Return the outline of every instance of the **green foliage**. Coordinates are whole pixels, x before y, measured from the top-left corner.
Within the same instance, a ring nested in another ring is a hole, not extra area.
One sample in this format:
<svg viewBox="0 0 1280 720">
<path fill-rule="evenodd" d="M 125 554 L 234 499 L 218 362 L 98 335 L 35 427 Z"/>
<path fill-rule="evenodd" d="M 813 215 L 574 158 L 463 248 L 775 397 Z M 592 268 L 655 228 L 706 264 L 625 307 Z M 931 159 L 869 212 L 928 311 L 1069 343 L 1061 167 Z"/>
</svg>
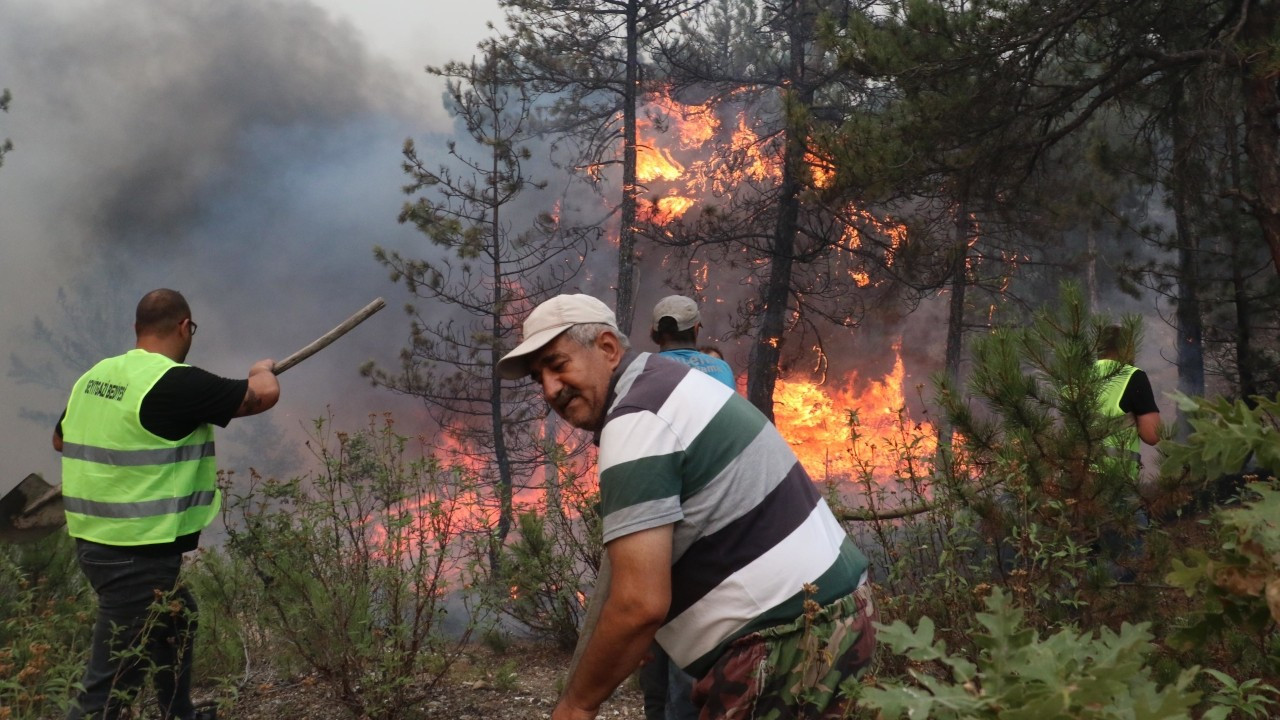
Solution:
<svg viewBox="0 0 1280 720">
<path fill-rule="evenodd" d="M 229 552 L 234 561 L 250 569 L 264 610 L 251 630 L 280 638 L 288 652 L 275 662 L 292 662 L 315 672 L 346 708 L 360 717 L 391 719 L 402 716 L 443 678 L 470 633 L 470 619 L 448 632 L 444 625 L 447 597 L 466 581 L 464 535 L 486 533 L 483 510 L 470 504 L 478 483 L 464 468 L 443 466 L 432 458 L 410 458 L 406 438 L 396 434 L 389 417 L 355 433 L 334 432 L 327 420 L 317 421 L 313 447 L 322 468 L 308 477 L 281 481 L 254 477 L 249 492 L 228 497 Z"/>
<path fill-rule="evenodd" d="M 251 658 L 270 658 L 279 651 L 257 632 L 260 616 L 264 613 L 263 594 L 250 565 L 242 558 L 227 552 L 223 547 L 201 549 L 184 572 L 183 578 L 197 601 L 199 609 L 199 631 L 196 638 L 197 658 L 194 668 L 193 684 L 219 687 L 218 696 L 232 702 L 240 690 L 245 676 L 251 669 Z"/>
<path fill-rule="evenodd" d="M 584 600 L 598 568 L 597 561 L 603 551 L 600 520 L 597 513 L 598 491 L 585 482 L 586 478 L 575 472 L 560 448 L 553 454 L 557 460 L 549 490 L 540 504 L 527 506 L 517 516 L 517 534 L 502 552 L 500 568 L 491 581 L 492 591 L 486 601 L 498 612 L 520 623 L 537 639 L 552 642 L 563 650 L 573 649 L 578 639 L 578 628 L 584 614 Z"/>
<path fill-rule="evenodd" d="M 93 597 L 76 564 L 74 542 L 63 533 L 57 533 L 32 544 L 0 546 L 0 718 L 35 718 L 64 713 L 74 688 L 78 685 L 87 659 L 94 611 Z"/>
<path fill-rule="evenodd" d="M 1280 618 L 1280 485 L 1275 478 L 1259 482 L 1256 478 L 1241 493 L 1239 507 L 1220 509 L 1213 518 L 1218 547 L 1191 550 L 1175 561 L 1165 580 L 1201 603 L 1178 628 L 1172 639 L 1175 645 L 1188 649 L 1202 647 L 1210 638 L 1243 636 L 1254 640 L 1273 672 L 1280 671 L 1280 657 L 1275 646 L 1276 624 Z M 1280 399 L 1254 398 L 1253 408 L 1244 402 L 1177 396 L 1193 431 L 1183 443 L 1168 443 L 1165 473 L 1183 472 L 1200 481 L 1240 473 L 1253 456 L 1263 467 L 1280 468 Z"/>
<path fill-rule="evenodd" d="M 1209 698 L 1209 702 L 1215 705 L 1202 716 L 1202 720 L 1225 720 L 1233 711 L 1246 718 L 1263 718 L 1270 717 L 1277 702 L 1272 696 L 1280 694 L 1275 687 L 1254 678 L 1238 684 L 1230 675 L 1210 669 L 1204 671 L 1220 684 L 1220 689 Z"/>
<path fill-rule="evenodd" d="M 1252 455 L 1261 468 L 1280 469 L 1280 395 L 1273 399 L 1259 396 L 1251 398 L 1252 404 L 1240 399 L 1188 397 L 1179 393 L 1174 396 L 1192 431 L 1183 443 L 1168 443 L 1163 467 L 1166 474 L 1175 474 L 1185 469 L 1197 478 L 1210 479 L 1241 472 Z"/>
<path fill-rule="evenodd" d="M 508 613 L 531 629 L 536 635 L 550 637 L 560 649 L 570 649 L 576 644 L 583 605 L 578 596 L 577 570 L 573 558 L 558 552 L 553 538 L 547 531 L 545 518 L 533 510 L 518 515 L 518 536 L 505 552 L 502 576 L 511 584 L 511 598 L 506 609 Z"/>
<path fill-rule="evenodd" d="M 935 487 L 944 506 L 955 507 L 976 537 L 968 543 L 985 550 L 992 582 L 1003 585 L 1050 622 L 1077 620 L 1093 610 L 1103 588 L 1113 584 L 1100 555 L 1092 549 L 1105 537 L 1128 538 L 1139 532 L 1134 519 L 1144 503 L 1137 480 L 1123 463 L 1110 462 L 1103 440 L 1127 427 L 1127 417 L 1106 417 L 1100 412 L 1098 398 L 1110 376 L 1095 369 L 1100 334 L 1109 321 L 1089 313 L 1075 287 L 1064 285 L 1058 306 L 1039 311 L 1023 326 L 999 329 L 974 342 L 972 371 L 965 394 L 944 376 L 937 379 L 938 401 L 955 434 L 950 444 L 943 444 Z M 1129 317 L 1124 324 L 1129 345 L 1136 345 L 1138 320 Z M 1123 559 L 1124 548 L 1114 548 L 1115 559 Z"/>
<path fill-rule="evenodd" d="M 1211 551 L 1193 550 L 1187 552 L 1184 560 L 1173 560 L 1173 569 L 1165 578 L 1171 585 L 1183 589 L 1189 597 L 1197 597 L 1202 606 L 1187 618 L 1172 638 L 1174 645 L 1186 648 L 1200 647 L 1211 637 L 1226 633 L 1242 633 L 1267 647 L 1272 672 L 1280 671 L 1280 659 L 1275 649 L 1276 622 L 1280 620 L 1280 484 L 1273 480 L 1248 484 L 1240 507 L 1220 511 L 1216 516 L 1220 545 Z"/>
<path fill-rule="evenodd" d="M 1156 719 L 1191 718 L 1190 711 L 1201 695 L 1191 687 L 1199 668 L 1184 669 L 1172 683 L 1161 686 L 1153 678 L 1147 660 L 1153 648 L 1147 624 L 1123 624 L 1118 633 L 1104 627 L 1095 634 L 1065 629 L 1045 637 L 1027 625 L 1025 614 L 1014 606 L 1009 596 L 997 588 L 986 602 L 987 612 L 976 615 L 982 630 L 975 633 L 976 656 L 971 658 L 949 652 L 946 643 L 935 639 L 935 627 L 929 618 L 922 619 L 915 630 L 901 621 L 877 628 L 879 640 L 917 665 L 910 673 L 913 683 L 886 682 L 862 692 L 862 703 L 880 711 L 880 718 L 1042 720 L 1080 720 L 1120 718 Z"/>
</svg>

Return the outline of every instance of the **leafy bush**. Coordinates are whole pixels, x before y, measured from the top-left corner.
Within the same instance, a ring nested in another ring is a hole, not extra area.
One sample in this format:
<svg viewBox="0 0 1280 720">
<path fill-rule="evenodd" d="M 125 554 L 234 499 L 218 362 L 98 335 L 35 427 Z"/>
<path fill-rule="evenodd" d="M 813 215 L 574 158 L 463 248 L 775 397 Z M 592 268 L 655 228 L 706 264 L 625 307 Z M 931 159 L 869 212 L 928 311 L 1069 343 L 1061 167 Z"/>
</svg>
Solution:
<svg viewBox="0 0 1280 720">
<path fill-rule="evenodd" d="M 1147 624 L 1123 624 L 1118 633 L 1104 628 L 1094 634 L 1065 629 L 1043 638 L 1026 624 L 1025 616 L 1002 590 L 996 589 L 986 601 L 987 611 L 975 617 L 983 630 L 975 633 L 976 658 L 950 653 L 944 641 L 936 640 L 934 623 L 926 616 L 914 631 L 902 621 L 878 628 L 879 640 L 917 665 L 910 671 L 911 683 L 885 682 L 879 687 L 861 690 L 862 705 L 879 710 L 881 718 L 937 719 L 1074 720 L 1137 718 L 1162 719 L 1191 718 L 1190 710 L 1200 701 L 1200 693 L 1191 687 L 1199 668 L 1184 669 L 1171 684 L 1159 686 L 1146 663 L 1153 648 Z"/>
<path fill-rule="evenodd" d="M 1219 509 L 1210 521 L 1217 542 L 1208 549 L 1192 549 L 1176 561 L 1165 579 L 1198 603 L 1178 625 L 1171 639 L 1174 646 L 1188 652 L 1201 652 L 1213 642 L 1228 644 L 1244 641 L 1235 654 L 1242 658 L 1256 657 L 1262 662 L 1261 670 L 1274 678 L 1280 674 L 1280 652 L 1276 647 L 1277 625 L 1280 621 L 1280 483 L 1273 477 L 1261 481 L 1257 475 L 1241 492 L 1237 506 Z M 1166 474 L 1183 473 L 1195 481 L 1205 482 L 1241 473 L 1253 457 L 1264 467 L 1280 468 L 1280 399 L 1254 398 L 1250 402 L 1178 396 L 1177 401 L 1185 413 L 1191 432 L 1183 443 L 1169 443 L 1164 467 Z"/>
<path fill-rule="evenodd" d="M 1165 475 L 1176 475 L 1185 471 L 1201 481 L 1238 473 L 1246 467 L 1250 457 L 1256 457 L 1259 467 L 1280 471 L 1280 398 L 1253 397 L 1250 401 L 1219 398 L 1197 398 L 1175 393 L 1174 397 L 1192 430 L 1184 442 L 1168 444 L 1163 468 Z"/>
<path fill-rule="evenodd" d="M 193 685 L 218 687 L 217 694 L 224 704 L 233 704 L 250 673 L 267 665 L 261 660 L 280 656 L 279 643 L 263 635 L 258 618 L 264 613 L 263 594 L 251 567 L 242 559 L 219 547 L 201 548 L 184 571 L 184 581 L 190 588 L 197 601 L 199 610 Z"/>
<path fill-rule="evenodd" d="M 883 616 L 911 621 L 930 616 L 954 647 L 970 653 L 982 600 L 993 586 L 1016 598 L 1034 628 L 1045 630 L 1076 623 L 1113 626 L 1152 607 L 1153 593 L 1115 581 L 1113 557 L 1144 571 L 1128 540 L 1138 534 L 1139 509 L 1149 508 L 1136 479 L 1108 459 L 1103 441 L 1129 420 L 1102 416 L 1096 402 L 1106 380 L 1094 370 L 1100 334 L 1109 321 L 1088 312 L 1076 289 L 1065 286 L 1061 303 L 1014 327 L 998 329 L 974 342 L 972 374 L 963 388 L 943 377 L 936 380 L 942 434 L 929 425 L 914 425 L 900 412 L 896 434 L 882 435 L 879 446 L 866 448 L 856 414 L 851 419 L 851 446 L 868 510 L 840 512 L 846 520 L 866 520 L 855 531 L 875 542 L 864 542 L 885 592 Z M 1127 318 L 1128 343 L 1137 343 L 1137 319 Z M 897 474 L 889 483 L 876 473 L 887 465 Z M 1105 547 L 1110 538 L 1120 538 L 1118 549 Z"/>
<path fill-rule="evenodd" d="M 93 594 L 76 565 L 74 541 L 60 531 L 33 544 L 0 546 L 0 630 L 0 719 L 32 718 L 63 714 L 84 671 L 96 608 Z"/>
<path fill-rule="evenodd" d="M 938 401 L 955 435 L 951 443 L 943 445 L 935 487 L 955 505 L 972 514 L 979 548 L 994 574 L 991 581 L 1014 593 L 1040 627 L 1074 621 L 1101 625 L 1129 617 L 1152 598 L 1114 581 L 1126 571 L 1141 583 L 1145 566 L 1134 539 L 1142 534 L 1140 517 L 1158 517 L 1155 508 L 1124 464 L 1110 461 L 1104 440 L 1132 422 L 1129 417 L 1108 417 L 1101 414 L 1098 399 L 1110 377 L 1099 374 L 1094 366 L 1107 318 L 1091 315 L 1075 286 L 1063 285 L 1060 304 L 1037 312 L 1028 324 L 997 330 L 973 343 L 974 365 L 964 393 L 946 378 L 938 378 Z M 1137 346 L 1140 321 L 1132 316 L 1123 320 L 1126 345 Z"/>
<path fill-rule="evenodd" d="M 593 585 L 603 547 L 600 521 L 597 510 L 598 491 L 583 474 L 577 472 L 561 451 L 553 455 L 555 478 L 539 504 L 526 506 L 517 518 L 517 532 L 502 553 L 500 572 L 490 580 L 492 591 L 487 601 L 500 613 L 518 622 L 536 638 L 548 641 L 565 650 L 573 648 L 578 639 L 578 628 L 584 614 L 587 590 Z"/>
<path fill-rule="evenodd" d="M 451 631 L 445 629 L 446 602 L 452 591 L 466 583 L 464 538 L 486 532 L 474 506 L 476 480 L 462 467 L 444 467 L 431 457 L 410 458 L 407 439 L 395 433 L 390 417 L 352 434 L 333 431 L 328 420 L 318 420 L 312 446 L 322 467 L 311 476 L 283 481 L 253 477 L 248 492 L 228 495 L 229 554 L 252 571 L 262 600 L 261 631 L 281 640 L 289 651 L 276 662 L 295 663 L 315 672 L 347 709 L 360 717 L 393 719 L 409 712 L 413 703 L 429 695 L 451 666 L 470 633 L 470 618 Z"/>
<path fill-rule="evenodd" d="M 1169 583 L 1184 590 L 1189 597 L 1198 597 L 1202 605 L 1176 633 L 1173 640 L 1176 645 L 1186 648 L 1201 646 L 1212 636 L 1226 631 L 1243 632 L 1270 647 L 1275 638 L 1276 623 L 1280 621 L 1280 482 L 1253 482 L 1247 487 L 1240 507 L 1221 511 L 1217 514 L 1221 543 L 1212 553 L 1197 549 L 1187 551 L 1186 561 L 1174 560 L 1174 569 L 1166 576 Z M 1280 659 L 1271 647 L 1271 672 L 1280 671 Z"/>
</svg>

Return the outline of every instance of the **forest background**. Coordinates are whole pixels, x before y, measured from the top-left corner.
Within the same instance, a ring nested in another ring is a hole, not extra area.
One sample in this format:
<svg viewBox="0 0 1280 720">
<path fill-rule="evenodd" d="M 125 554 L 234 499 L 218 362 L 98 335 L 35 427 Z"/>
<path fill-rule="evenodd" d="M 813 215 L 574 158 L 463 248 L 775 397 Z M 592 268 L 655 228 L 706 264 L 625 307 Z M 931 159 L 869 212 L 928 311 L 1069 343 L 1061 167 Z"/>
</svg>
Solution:
<svg viewBox="0 0 1280 720">
<path fill-rule="evenodd" d="M 310 668 L 357 716 L 411 714 L 447 672 L 470 627 L 495 644 L 520 631 L 571 648 L 596 568 L 589 447 L 550 416 L 528 383 L 501 383 L 490 371 L 533 304 L 562 290 L 601 295 L 642 347 L 651 301 L 677 291 L 703 302 L 707 332 L 740 374 L 740 391 L 777 422 L 877 562 L 886 622 L 898 620 L 873 684 L 846 689 L 889 715 L 915 701 L 940 718 L 1058 705 L 1063 717 L 1142 706 L 1150 717 L 1263 715 L 1275 681 L 1276 535 L 1267 487 L 1255 485 L 1242 509 L 1212 515 L 1252 475 L 1275 467 L 1280 233 L 1277 13 L 1274 3 L 884 3 L 511 0 L 493 34 L 465 59 L 436 64 L 453 133 L 403 143 L 401 233 L 354 245 L 403 292 L 409 321 L 379 331 L 408 338 L 398 360 L 368 360 L 358 373 L 381 392 L 353 397 L 340 381 L 302 392 L 332 404 L 302 425 L 311 459 L 287 416 L 261 421 L 232 442 L 224 542 L 192 571 L 211 587 L 238 587 L 214 640 L 210 683 L 244 672 L 229 647 L 280 646 L 283 672 Z M 314 332 L 261 298 L 281 293 L 334 309 L 353 297 L 351 236 L 368 237 L 356 224 L 295 240 L 350 197 L 333 191 L 349 167 L 317 160 L 334 154 L 359 167 L 390 163 L 367 144 L 388 131 L 377 110 L 398 92 L 297 4 L 264 10 L 236 7 L 176 13 L 151 42 L 172 47 L 192 41 L 196 20 L 225 22 L 193 76 L 124 53 L 115 68 L 149 67 L 137 98 L 247 113 L 256 129 L 240 135 L 218 111 L 129 146 L 130 163 L 84 166 L 108 191 L 48 217 L 108 236 L 76 245 L 83 269 L 11 353 L 9 378 L 56 394 L 93 360 L 125 347 L 130 288 L 174 267 L 233 306 L 204 336 L 305 342 Z M 9 661 L 18 676 L 5 699 L 20 713 L 57 712 L 76 668 L 75 619 L 86 601 L 58 546 L 32 558 L 13 550 Z M 1102 324 L 1123 322 L 1139 364 L 1151 373 L 1171 427 L 1138 485 L 1106 471 L 1101 439 L 1114 429 L 1093 407 L 1100 383 L 1089 371 Z M 16 126 L 0 179 L 50 207 L 66 208 L 38 182 L 56 167 L 22 168 L 22 125 Z M 1136 578 L 1119 582 L 1095 547 L 1105 532 L 1144 537 Z M 467 622 L 445 629 L 446 600 L 468 603 Z M 319 257 L 329 269 L 320 283 L 289 271 Z M 24 415 L 47 430 L 58 406 L 25 408 Z M 129 110 L 128 127 L 147 125 L 146 103 Z M 303 65 L 308 83 L 266 71 Z M 25 101 L 21 85 L 3 103 L 15 116 Z M 316 132 L 315 117 L 330 118 L 338 137 Z M 1021 676 L 1027 663 L 1046 670 L 1033 684 Z M 366 410 L 397 412 L 364 425 Z M 48 610 L 60 622 L 27 622 Z"/>
</svg>

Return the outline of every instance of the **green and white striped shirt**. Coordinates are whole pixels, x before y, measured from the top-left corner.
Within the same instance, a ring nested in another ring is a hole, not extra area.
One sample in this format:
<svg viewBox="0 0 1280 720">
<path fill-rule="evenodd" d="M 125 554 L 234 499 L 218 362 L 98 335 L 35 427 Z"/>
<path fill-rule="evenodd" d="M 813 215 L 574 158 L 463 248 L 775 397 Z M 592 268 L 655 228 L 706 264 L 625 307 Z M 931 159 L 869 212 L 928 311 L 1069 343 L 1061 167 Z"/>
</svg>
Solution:
<svg viewBox="0 0 1280 720">
<path fill-rule="evenodd" d="M 733 640 L 765 628 L 790 622 L 802 615 L 805 583 L 818 586 L 812 599 L 824 606 L 850 593 L 865 579 L 867 559 L 851 542 L 777 428 L 744 398 L 712 377 L 666 357 L 644 353 L 626 357 L 615 373 L 606 420 L 599 437 L 599 462 L 605 542 L 639 531 L 674 523 L 671 610 L 656 639 L 678 665 L 695 676 L 703 674 Z"/>
</svg>

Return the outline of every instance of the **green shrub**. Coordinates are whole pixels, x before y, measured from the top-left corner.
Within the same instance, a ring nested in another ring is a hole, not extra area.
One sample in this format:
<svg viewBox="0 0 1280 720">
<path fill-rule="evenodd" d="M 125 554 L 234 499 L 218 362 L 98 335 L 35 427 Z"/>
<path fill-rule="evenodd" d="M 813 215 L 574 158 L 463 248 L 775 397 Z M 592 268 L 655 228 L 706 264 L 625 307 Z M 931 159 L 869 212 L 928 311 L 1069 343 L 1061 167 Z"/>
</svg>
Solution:
<svg viewBox="0 0 1280 720">
<path fill-rule="evenodd" d="M 499 615 L 516 621 L 536 639 L 553 643 L 562 650 L 572 649 L 577 642 L 579 625 L 584 615 L 587 590 L 593 585 L 603 547 L 600 521 L 597 510 L 598 492 L 563 454 L 563 448 L 555 448 L 549 466 L 554 468 L 547 491 L 537 503 L 525 504 L 518 513 L 516 531 L 499 555 L 501 562 L 497 574 L 486 575 L 478 587 L 485 590 L 481 600 Z M 487 569 L 476 565 L 481 574 Z"/>
<path fill-rule="evenodd" d="M 477 482 L 463 467 L 444 467 L 431 457 L 410 457 L 407 439 L 395 433 L 389 417 L 355 433 L 334 432 L 328 420 L 318 420 L 312 445 L 322 468 L 311 476 L 283 481 L 253 477 L 248 492 L 228 495 L 229 554 L 251 571 L 263 603 L 256 630 L 279 640 L 288 651 L 274 661 L 298 664 L 316 673 L 346 708 L 359 717 L 392 719 L 410 712 L 413 704 L 427 696 L 447 672 L 470 633 L 470 620 L 463 620 L 454 632 L 445 631 L 446 599 L 466 582 L 464 538 L 485 534 L 482 510 L 475 506 Z"/>
<path fill-rule="evenodd" d="M 1190 710 L 1200 701 L 1200 693 L 1191 687 L 1199 668 L 1183 669 L 1172 683 L 1161 686 L 1154 680 L 1147 662 L 1153 648 L 1147 624 L 1123 624 L 1118 633 L 1104 628 L 1094 634 L 1065 629 L 1042 638 L 1002 590 L 996 589 L 986 601 L 987 612 L 975 616 L 981 629 L 972 637 L 978 651 L 973 658 L 949 652 L 945 642 L 936 639 L 934 623 L 924 617 L 915 630 L 901 621 L 878 628 L 878 640 L 913 663 L 910 683 L 889 681 L 861 691 L 861 704 L 879 711 L 881 718 L 950 719 L 1050 720 L 1159 719 L 1191 718 Z"/>
<path fill-rule="evenodd" d="M 63 714 L 84 672 L 96 609 L 94 597 L 76 564 L 74 540 L 60 532 L 31 544 L 0 546 L 0 630 L 0 718 L 9 719 L 44 717 Z"/>
</svg>

